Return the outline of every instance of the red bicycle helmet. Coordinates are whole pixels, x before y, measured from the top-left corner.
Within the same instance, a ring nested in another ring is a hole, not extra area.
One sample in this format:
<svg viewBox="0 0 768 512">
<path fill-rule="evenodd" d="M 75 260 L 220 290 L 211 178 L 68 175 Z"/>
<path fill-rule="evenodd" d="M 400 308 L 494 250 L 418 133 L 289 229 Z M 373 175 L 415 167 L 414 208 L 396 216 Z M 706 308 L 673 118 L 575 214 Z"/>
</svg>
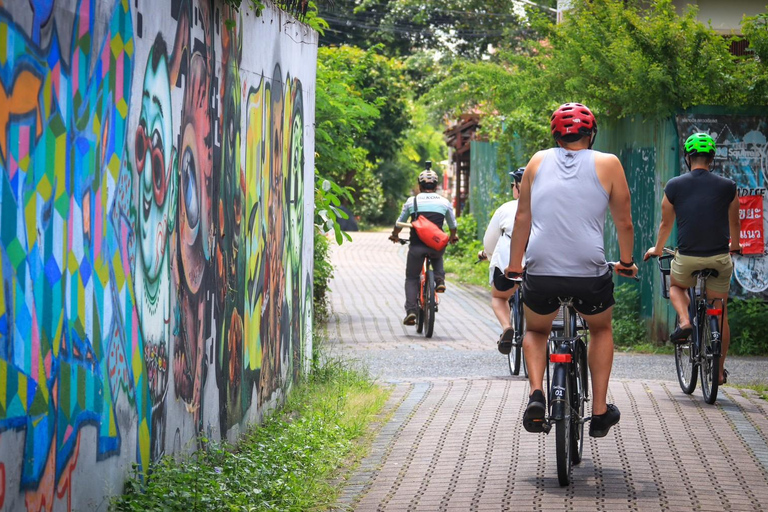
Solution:
<svg viewBox="0 0 768 512">
<path fill-rule="evenodd" d="M 577 134 L 588 136 L 597 131 L 597 126 L 595 118 L 591 111 L 585 105 L 578 103 L 565 103 L 558 108 L 551 116 L 551 132 L 556 141 L 566 135 Z"/>
</svg>

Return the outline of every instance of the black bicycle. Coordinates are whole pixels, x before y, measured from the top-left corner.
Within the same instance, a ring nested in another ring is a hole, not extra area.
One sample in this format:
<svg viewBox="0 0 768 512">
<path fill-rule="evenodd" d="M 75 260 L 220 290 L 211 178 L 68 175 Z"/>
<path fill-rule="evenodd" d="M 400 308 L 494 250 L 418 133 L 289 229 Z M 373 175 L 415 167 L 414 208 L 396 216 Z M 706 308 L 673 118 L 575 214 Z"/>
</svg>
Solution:
<svg viewBox="0 0 768 512">
<path fill-rule="evenodd" d="M 417 333 L 424 333 L 425 337 L 429 338 L 433 337 L 435 319 L 435 315 L 438 311 L 439 300 L 435 290 L 435 281 L 430 258 L 425 256 L 420 277 L 420 282 L 419 293 L 417 301 L 418 308 L 417 317 Z M 408 239 L 399 238 L 400 245 L 405 245 L 409 243 Z M 399 225 L 406 223 L 397 223 Z"/>
<path fill-rule="evenodd" d="M 510 373 L 515 376 L 519 375 L 522 368 L 525 377 L 529 377 L 523 349 L 523 341 L 526 329 L 522 296 L 522 287 L 518 286 L 517 290 L 509 300 L 510 310 L 510 324 L 514 330 L 514 338 L 512 342 L 512 348 L 508 356 L 508 361 Z"/>
<path fill-rule="evenodd" d="M 553 425 L 555 426 L 556 444 L 556 457 L 558 480 L 562 487 L 570 484 L 572 466 L 580 463 L 583 455 L 584 433 L 584 424 L 592 418 L 585 415 L 586 404 L 589 400 L 589 379 L 587 353 L 588 323 L 578 314 L 573 305 L 573 297 L 559 297 L 560 310 L 554 322 L 547 346 L 547 363 L 546 371 L 548 395 L 548 415 L 544 423 L 544 432 L 549 433 Z M 609 262 L 609 268 L 612 273 L 615 264 Z M 634 280 L 640 280 L 635 275 Z"/>
<path fill-rule="evenodd" d="M 548 394 L 548 413 L 544 423 L 544 432 L 549 433 L 554 424 L 556 441 L 556 456 L 558 479 L 561 486 L 567 486 L 570 482 L 572 465 L 581 463 L 583 453 L 584 425 L 591 417 L 585 415 L 586 404 L 589 400 L 587 345 L 588 326 L 575 310 L 572 297 L 561 297 L 558 318 L 562 320 L 562 325 L 554 325 L 547 344 L 547 361 L 546 374 Z M 513 279 L 519 279 L 519 276 L 509 276 Z"/>
<path fill-rule="evenodd" d="M 572 465 L 580 463 L 582 459 L 584 435 L 584 424 L 591 418 L 585 415 L 585 405 L 589 400 L 587 349 L 587 325 L 574 309 L 572 297 L 562 297 L 560 301 L 562 316 L 562 336 L 558 329 L 554 329 L 548 343 L 548 360 L 552 365 L 552 374 L 550 380 L 550 364 L 546 367 L 547 387 L 549 391 L 548 408 L 548 417 L 545 423 L 545 432 L 549 432 L 553 423 L 555 427 L 558 480 L 561 486 L 567 486 L 570 482 Z"/>
<path fill-rule="evenodd" d="M 719 385 L 719 370 L 722 346 L 720 327 L 724 314 L 723 299 L 708 299 L 706 293 L 706 282 L 709 277 L 716 277 L 719 273 L 714 269 L 706 268 L 692 273 L 697 279 L 697 286 L 688 289 L 689 301 L 689 317 L 693 330 L 689 339 L 675 345 L 675 362 L 678 381 L 683 392 L 690 395 L 695 389 L 700 374 L 702 392 L 705 402 L 712 404 L 716 401 Z M 668 248 L 664 248 L 664 254 L 657 259 L 662 281 L 662 297 L 669 299 L 669 289 L 670 261 L 676 253 Z M 679 317 L 676 316 L 675 325 L 679 325 Z"/>
</svg>

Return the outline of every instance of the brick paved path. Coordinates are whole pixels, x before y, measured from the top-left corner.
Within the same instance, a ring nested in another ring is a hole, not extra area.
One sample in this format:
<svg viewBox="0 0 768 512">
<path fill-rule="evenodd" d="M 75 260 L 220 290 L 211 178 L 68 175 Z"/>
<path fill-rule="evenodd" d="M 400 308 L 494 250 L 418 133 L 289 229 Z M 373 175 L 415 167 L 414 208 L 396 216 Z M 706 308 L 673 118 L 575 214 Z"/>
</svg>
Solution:
<svg viewBox="0 0 768 512">
<path fill-rule="evenodd" d="M 684 395 L 674 381 L 612 380 L 608 398 L 622 410 L 622 422 L 604 439 L 586 438 L 582 463 L 574 468 L 571 486 L 560 488 L 556 475 L 554 435 L 530 434 L 523 430 L 521 422 L 529 385 L 522 378 L 494 376 L 454 379 L 437 376 L 396 380 L 388 406 L 391 416 L 382 426 L 367 457 L 348 481 L 337 509 L 363 511 L 428 511 L 569 510 L 768 511 L 768 404 L 753 393 L 724 387 L 715 406 L 704 404 L 699 389 L 691 396 Z M 336 275 L 332 283 L 330 337 L 335 349 L 362 360 L 376 348 L 417 354 L 448 350 L 496 349 L 488 344 L 497 331 L 486 294 L 451 284 L 441 304 L 432 341 L 399 324 L 402 317 L 404 256 L 400 248 L 386 241 L 386 234 L 356 233 L 353 243 L 335 249 Z"/>
</svg>

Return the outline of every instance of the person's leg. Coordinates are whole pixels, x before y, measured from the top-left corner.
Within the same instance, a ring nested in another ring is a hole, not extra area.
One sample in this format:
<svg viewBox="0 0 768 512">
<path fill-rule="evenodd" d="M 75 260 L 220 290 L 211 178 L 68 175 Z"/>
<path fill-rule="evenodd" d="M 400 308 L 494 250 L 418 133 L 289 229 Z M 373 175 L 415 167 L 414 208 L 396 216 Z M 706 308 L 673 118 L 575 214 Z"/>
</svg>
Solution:
<svg viewBox="0 0 768 512">
<path fill-rule="evenodd" d="M 547 315 L 541 315 L 534 312 L 529 308 L 525 306 L 526 333 L 523 342 L 523 347 L 527 365 L 530 387 L 532 392 L 536 390 L 543 390 L 543 378 L 547 363 L 546 358 L 546 346 L 548 338 L 552 328 L 552 323 L 557 314 L 557 311 Z"/>
<path fill-rule="evenodd" d="M 505 330 L 511 327 L 510 320 L 510 309 L 509 300 L 514 294 L 516 287 L 514 287 L 506 291 L 501 291 L 492 285 L 491 295 L 492 293 L 491 305 L 495 315 L 503 330 Z"/>
<path fill-rule="evenodd" d="M 444 250 L 437 252 L 433 250 L 429 253 L 436 286 L 434 290 L 438 293 L 444 293 L 446 289 L 445 282 L 445 275 L 443 259 Z"/>
<path fill-rule="evenodd" d="M 730 342 L 730 331 L 728 319 L 727 306 L 728 292 L 719 292 L 708 289 L 707 292 L 707 297 L 710 301 L 713 299 L 721 299 L 722 301 L 723 312 L 722 321 L 718 316 L 718 321 L 720 325 L 721 337 L 721 356 L 719 366 L 719 384 L 722 384 L 724 380 L 724 366 L 726 357 Z"/>
<path fill-rule="evenodd" d="M 405 309 L 407 313 L 413 312 L 418 309 L 417 300 L 420 283 L 420 276 L 426 247 L 422 248 L 417 245 L 411 245 L 409 249 L 406 264 L 405 293 Z"/>
<path fill-rule="evenodd" d="M 673 278 L 670 279 L 670 300 L 679 318 L 679 325 L 680 329 L 692 328 L 689 315 L 689 308 L 690 300 L 688 294 L 688 288 L 679 283 Z"/>
<path fill-rule="evenodd" d="M 434 276 L 436 281 L 443 282 L 445 281 L 445 275 L 443 257 L 444 251 L 437 252 L 430 250 L 430 258 Z"/>
<path fill-rule="evenodd" d="M 606 396 L 612 367 L 613 355 L 614 350 L 611 321 L 613 308 L 611 307 L 597 315 L 582 315 L 589 327 L 588 361 L 592 380 L 592 415 L 603 415 L 607 410 Z"/>
</svg>

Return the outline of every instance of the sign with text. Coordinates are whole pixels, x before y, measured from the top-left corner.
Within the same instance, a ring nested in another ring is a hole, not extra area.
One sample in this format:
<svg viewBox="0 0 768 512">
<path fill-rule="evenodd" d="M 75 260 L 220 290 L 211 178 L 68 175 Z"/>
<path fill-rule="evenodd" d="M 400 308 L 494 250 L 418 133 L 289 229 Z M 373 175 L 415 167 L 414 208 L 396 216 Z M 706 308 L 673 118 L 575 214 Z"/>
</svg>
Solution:
<svg viewBox="0 0 768 512">
<path fill-rule="evenodd" d="M 740 226 L 740 241 L 743 254 L 763 254 L 765 249 L 764 242 L 763 219 L 763 195 L 751 195 L 741 196 L 739 198 L 740 206 L 739 210 Z"/>
</svg>

